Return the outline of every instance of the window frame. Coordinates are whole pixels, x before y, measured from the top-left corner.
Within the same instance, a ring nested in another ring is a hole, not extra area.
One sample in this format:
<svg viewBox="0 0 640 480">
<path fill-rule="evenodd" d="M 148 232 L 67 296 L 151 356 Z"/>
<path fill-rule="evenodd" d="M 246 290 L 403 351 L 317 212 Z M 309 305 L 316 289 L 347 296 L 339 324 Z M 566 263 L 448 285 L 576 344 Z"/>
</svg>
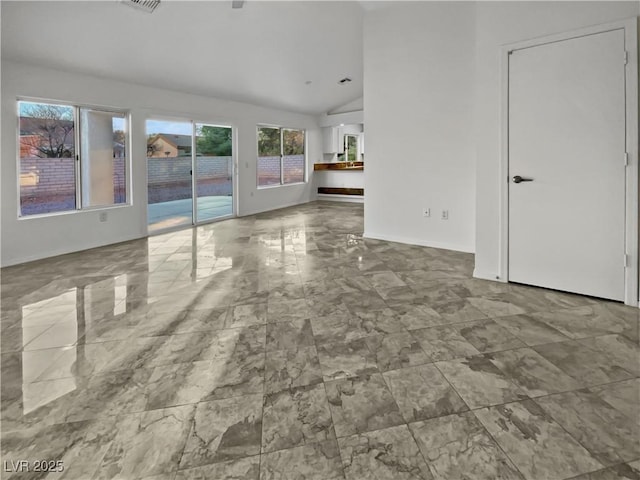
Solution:
<svg viewBox="0 0 640 480">
<path fill-rule="evenodd" d="M 131 113 L 129 109 L 99 105 L 71 102 L 67 101 L 29 97 L 16 97 L 16 173 L 15 177 L 17 208 L 17 220 L 27 220 L 54 216 L 75 214 L 83 212 L 106 210 L 132 206 L 132 195 L 131 122 Z M 21 153 L 20 149 L 21 123 L 20 104 L 24 102 L 73 108 L 74 133 L 73 138 L 74 144 L 75 208 L 67 210 L 23 215 L 21 201 Z M 124 126 L 125 144 L 124 148 L 125 194 L 125 202 L 107 205 L 83 206 L 82 201 L 83 188 L 82 181 L 82 157 L 80 114 L 81 109 L 85 109 L 108 113 L 121 115 L 124 120 Z"/>
<path fill-rule="evenodd" d="M 287 127 L 279 125 L 267 124 L 257 124 L 256 131 L 256 183 L 257 189 L 265 189 L 296 185 L 303 185 L 308 183 L 307 152 L 307 129 L 305 128 Z M 280 137 L 280 180 L 278 184 L 260 185 L 259 182 L 260 179 L 258 161 L 260 157 L 259 142 L 260 129 L 264 129 L 262 128 L 278 129 Z M 304 152 L 303 155 L 303 181 L 284 183 L 284 130 L 295 131 L 302 131 L 304 136 L 303 145 Z"/>
<path fill-rule="evenodd" d="M 358 161 L 359 155 L 359 134 L 347 133 L 344 136 L 344 162 L 354 162 Z M 349 160 L 349 153 L 351 149 L 349 147 L 349 141 L 350 137 L 354 139 L 354 147 L 355 151 L 354 154 L 355 160 Z"/>
</svg>

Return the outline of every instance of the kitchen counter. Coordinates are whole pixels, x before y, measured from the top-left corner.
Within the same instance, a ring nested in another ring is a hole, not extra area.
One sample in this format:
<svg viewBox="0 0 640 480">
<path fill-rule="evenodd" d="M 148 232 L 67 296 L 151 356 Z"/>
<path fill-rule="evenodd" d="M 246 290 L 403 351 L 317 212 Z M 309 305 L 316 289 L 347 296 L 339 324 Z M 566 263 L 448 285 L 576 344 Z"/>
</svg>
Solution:
<svg viewBox="0 0 640 480">
<path fill-rule="evenodd" d="M 314 166 L 314 173 L 322 172 L 313 176 L 314 188 L 317 188 L 318 198 L 326 200 L 358 202 L 361 203 L 364 201 L 364 167 L 363 162 L 335 162 L 331 163 L 316 163 Z"/>
<path fill-rule="evenodd" d="M 314 171 L 330 170 L 351 171 L 360 171 L 364 170 L 364 162 L 334 162 L 330 163 L 314 163 Z"/>
</svg>

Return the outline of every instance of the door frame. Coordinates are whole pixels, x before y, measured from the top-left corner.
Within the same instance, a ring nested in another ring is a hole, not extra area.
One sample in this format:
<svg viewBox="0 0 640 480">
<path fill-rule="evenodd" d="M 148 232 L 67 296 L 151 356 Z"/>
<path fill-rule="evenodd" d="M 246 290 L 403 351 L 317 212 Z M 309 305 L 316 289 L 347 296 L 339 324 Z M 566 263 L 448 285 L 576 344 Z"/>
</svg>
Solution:
<svg viewBox="0 0 640 480">
<path fill-rule="evenodd" d="M 215 123 L 192 120 L 193 133 L 192 138 L 192 198 L 193 204 L 192 208 L 193 214 L 193 226 L 197 226 L 229 219 L 237 217 L 237 175 L 238 171 L 237 164 L 236 144 L 237 138 L 237 128 L 230 124 Z M 200 221 L 198 221 L 197 210 L 197 147 L 196 126 L 201 125 L 226 128 L 231 129 L 232 137 L 231 175 L 232 193 L 232 210 L 230 214 Z"/>
<path fill-rule="evenodd" d="M 238 128 L 235 122 L 223 120 L 217 121 L 205 120 L 201 117 L 190 114 L 170 113 L 158 110 L 147 109 L 143 117 L 146 139 L 146 125 L 149 120 L 190 123 L 192 127 L 192 155 L 191 159 L 192 173 L 191 177 L 192 197 L 192 223 L 156 230 L 150 233 L 148 223 L 148 161 L 145 154 L 145 220 L 146 236 L 152 236 L 177 231 L 226 220 L 237 217 L 239 209 L 238 189 L 239 185 L 238 152 Z M 196 178 L 195 169 L 196 164 L 195 147 L 195 124 L 201 124 L 215 126 L 220 126 L 232 129 L 232 214 L 197 222 Z"/>
<path fill-rule="evenodd" d="M 500 238 L 498 247 L 499 251 L 499 273 L 496 280 L 508 283 L 509 241 L 509 56 L 513 51 L 616 30 L 623 30 L 627 55 L 627 62 L 625 75 L 626 123 L 626 150 L 629 157 L 626 172 L 625 243 L 626 261 L 624 303 L 631 306 L 638 306 L 639 293 L 638 270 L 639 266 L 638 247 L 639 206 L 638 199 L 638 164 L 639 160 L 638 113 L 638 17 L 631 18 L 583 28 L 561 33 L 504 45 L 501 49 L 501 122 L 500 142 L 501 146 L 499 176 L 499 193 L 500 197 L 499 220 Z"/>
</svg>

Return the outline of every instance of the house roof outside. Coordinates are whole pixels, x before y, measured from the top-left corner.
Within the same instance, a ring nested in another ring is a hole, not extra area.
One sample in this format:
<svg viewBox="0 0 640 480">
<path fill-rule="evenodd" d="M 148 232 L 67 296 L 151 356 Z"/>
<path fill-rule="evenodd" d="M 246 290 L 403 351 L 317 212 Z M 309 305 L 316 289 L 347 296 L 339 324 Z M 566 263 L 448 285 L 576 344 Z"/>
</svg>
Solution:
<svg viewBox="0 0 640 480">
<path fill-rule="evenodd" d="M 175 147 L 183 149 L 192 147 L 192 137 L 189 135 L 182 135 L 172 134 L 158 133 L 148 141 L 149 144 L 153 143 L 159 139 L 161 139 Z"/>
<path fill-rule="evenodd" d="M 55 146 L 62 145 L 66 151 L 73 152 L 75 145 L 75 141 L 74 130 L 75 126 L 73 120 L 55 119 L 44 119 L 33 117 L 26 117 L 20 116 L 20 152 L 21 157 L 34 156 L 40 156 L 39 148 L 47 145 L 48 141 L 48 135 L 52 134 L 51 143 Z M 124 154 L 126 148 L 124 144 L 114 140 L 113 146 L 114 152 L 121 156 Z M 188 135 L 183 137 L 191 138 Z M 52 128 L 54 126 L 60 128 Z"/>
</svg>

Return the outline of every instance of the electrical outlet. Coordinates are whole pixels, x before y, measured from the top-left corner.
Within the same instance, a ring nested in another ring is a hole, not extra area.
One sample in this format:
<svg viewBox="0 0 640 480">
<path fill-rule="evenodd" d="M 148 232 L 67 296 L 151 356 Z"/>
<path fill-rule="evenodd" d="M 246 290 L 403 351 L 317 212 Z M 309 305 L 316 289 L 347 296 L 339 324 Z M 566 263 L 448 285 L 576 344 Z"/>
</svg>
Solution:
<svg viewBox="0 0 640 480">
<path fill-rule="evenodd" d="M 102 222 L 106 222 L 108 218 L 107 213 L 108 212 L 100 212 L 99 217 L 99 221 Z"/>
<path fill-rule="evenodd" d="M 423 216 L 426 217 L 430 217 L 430 208 L 425 207 L 423 210 Z"/>
<path fill-rule="evenodd" d="M 448 210 L 442 210 L 442 220 L 448 220 L 449 218 L 449 214 Z"/>
</svg>

